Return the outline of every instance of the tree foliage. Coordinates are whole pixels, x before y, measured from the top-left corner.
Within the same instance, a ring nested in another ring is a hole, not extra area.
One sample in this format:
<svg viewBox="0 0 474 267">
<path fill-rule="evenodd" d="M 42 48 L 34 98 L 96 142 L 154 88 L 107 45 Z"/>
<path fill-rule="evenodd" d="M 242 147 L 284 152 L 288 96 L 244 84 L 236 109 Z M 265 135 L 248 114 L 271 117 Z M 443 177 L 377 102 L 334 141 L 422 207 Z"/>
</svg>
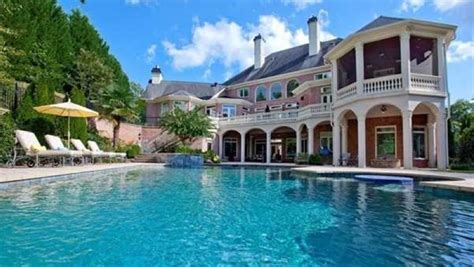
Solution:
<svg viewBox="0 0 474 267">
<path fill-rule="evenodd" d="M 191 111 L 186 111 L 176 108 L 161 117 L 159 124 L 165 131 L 178 137 L 182 144 L 185 145 L 189 142 L 192 142 L 195 138 L 202 137 L 209 137 L 212 135 L 211 130 L 215 128 L 211 120 L 202 110 L 202 108 L 196 108 Z"/>
<path fill-rule="evenodd" d="M 460 151 L 462 147 L 465 143 L 461 140 L 462 134 L 474 124 L 474 103 L 467 100 L 457 100 L 451 107 L 451 116 L 448 127 L 449 131 L 449 137 L 450 157 L 462 157 Z"/>
</svg>

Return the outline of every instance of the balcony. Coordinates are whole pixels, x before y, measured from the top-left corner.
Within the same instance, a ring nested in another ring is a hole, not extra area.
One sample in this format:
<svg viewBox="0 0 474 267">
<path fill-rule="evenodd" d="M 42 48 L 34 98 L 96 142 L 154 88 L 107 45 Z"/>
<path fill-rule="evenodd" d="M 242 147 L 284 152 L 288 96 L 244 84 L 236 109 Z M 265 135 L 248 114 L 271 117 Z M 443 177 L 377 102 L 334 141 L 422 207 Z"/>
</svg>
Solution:
<svg viewBox="0 0 474 267">
<path fill-rule="evenodd" d="M 362 90 L 357 90 L 357 82 L 348 85 L 336 91 L 336 97 L 335 101 L 341 102 L 345 102 L 349 99 L 358 98 L 363 98 L 375 95 L 383 95 L 400 93 L 404 91 L 402 74 L 395 74 L 397 75 L 392 75 L 363 80 L 362 86 Z M 439 76 L 426 75 L 422 74 L 411 73 L 410 78 L 408 93 L 422 93 L 435 95 L 439 95 L 444 93 L 441 88 Z"/>
<path fill-rule="evenodd" d="M 260 113 L 251 114 L 240 116 L 221 118 L 219 118 L 219 126 L 246 126 L 268 124 L 276 123 L 293 122 L 299 121 L 307 118 L 314 117 L 322 117 L 327 116 L 328 118 L 331 111 L 331 104 L 312 104 L 304 107 L 300 109 L 276 112 Z"/>
</svg>

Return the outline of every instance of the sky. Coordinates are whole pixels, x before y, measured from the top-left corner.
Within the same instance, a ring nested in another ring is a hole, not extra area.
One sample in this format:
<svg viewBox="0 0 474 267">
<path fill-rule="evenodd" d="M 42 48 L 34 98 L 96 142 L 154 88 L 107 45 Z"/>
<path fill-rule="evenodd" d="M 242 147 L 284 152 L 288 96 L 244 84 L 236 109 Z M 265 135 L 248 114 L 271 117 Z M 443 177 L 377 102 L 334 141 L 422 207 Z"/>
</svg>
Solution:
<svg viewBox="0 0 474 267">
<path fill-rule="evenodd" d="M 451 24 L 458 26 L 455 40 L 451 43 L 448 53 L 448 83 L 452 101 L 461 98 L 470 99 L 474 97 L 474 0 L 302 0 L 111 0 L 86 0 L 86 4 L 81 4 L 79 0 L 58 0 L 67 13 L 76 8 L 80 9 L 90 20 L 110 47 L 111 53 L 117 57 L 130 80 L 145 86 L 150 76 L 150 69 L 156 65 L 160 66 L 165 80 L 174 80 L 212 82 L 223 82 L 247 67 L 253 64 L 253 37 L 260 32 L 266 41 L 263 46 L 265 56 L 272 52 L 307 43 L 307 19 L 313 15 L 317 15 L 322 27 L 321 37 L 323 41 L 338 37 L 344 38 L 380 15 L 394 17 L 413 18 Z"/>
</svg>

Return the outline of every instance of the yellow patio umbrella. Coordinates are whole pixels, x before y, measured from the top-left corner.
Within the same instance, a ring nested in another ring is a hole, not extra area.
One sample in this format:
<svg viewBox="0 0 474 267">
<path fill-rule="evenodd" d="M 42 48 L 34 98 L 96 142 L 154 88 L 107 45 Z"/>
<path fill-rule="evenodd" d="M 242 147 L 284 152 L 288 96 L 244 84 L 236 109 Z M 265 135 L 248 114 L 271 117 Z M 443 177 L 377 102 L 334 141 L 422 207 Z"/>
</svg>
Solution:
<svg viewBox="0 0 474 267">
<path fill-rule="evenodd" d="M 73 117 L 83 118 L 92 117 L 96 117 L 100 114 L 97 112 L 77 104 L 73 103 L 69 100 L 67 102 L 56 104 L 46 105 L 42 106 L 34 107 L 35 110 L 41 113 L 59 116 L 68 117 L 68 148 L 70 148 L 70 118 Z"/>
</svg>

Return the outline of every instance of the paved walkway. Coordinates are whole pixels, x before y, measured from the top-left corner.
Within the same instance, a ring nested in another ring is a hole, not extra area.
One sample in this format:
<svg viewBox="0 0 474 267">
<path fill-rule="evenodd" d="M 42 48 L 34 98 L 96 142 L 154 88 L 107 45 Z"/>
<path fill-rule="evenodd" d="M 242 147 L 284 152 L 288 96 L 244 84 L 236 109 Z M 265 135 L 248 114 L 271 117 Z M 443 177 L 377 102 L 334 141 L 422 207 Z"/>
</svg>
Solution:
<svg viewBox="0 0 474 267">
<path fill-rule="evenodd" d="M 52 167 L 48 167 L 30 168 L 26 167 L 10 168 L 0 168 L 0 183 L 18 181 L 55 176 L 75 174 L 86 172 L 108 170 L 123 168 L 135 168 L 143 166 L 156 166 L 160 164 L 138 163 L 112 163 L 110 164 L 100 164 L 88 165 L 74 166 Z"/>
<path fill-rule="evenodd" d="M 428 170 L 424 169 L 412 169 L 408 170 L 400 169 L 370 168 L 343 167 L 323 166 L 309 166 L 303 167 L 298 167 L 292 169 L 299 171 L 319 173 L 353 173 L 376 174 L 396 175 L 417 177 L 424 178 L 436 178 L 444 181 L 423 181 L 419 184 L 425 186 L 457 190 L 459 191 L 474 192 L 474 173 L 467 173 L 444 171 L 440 171 L 433 169 Z"/>
</svg>

